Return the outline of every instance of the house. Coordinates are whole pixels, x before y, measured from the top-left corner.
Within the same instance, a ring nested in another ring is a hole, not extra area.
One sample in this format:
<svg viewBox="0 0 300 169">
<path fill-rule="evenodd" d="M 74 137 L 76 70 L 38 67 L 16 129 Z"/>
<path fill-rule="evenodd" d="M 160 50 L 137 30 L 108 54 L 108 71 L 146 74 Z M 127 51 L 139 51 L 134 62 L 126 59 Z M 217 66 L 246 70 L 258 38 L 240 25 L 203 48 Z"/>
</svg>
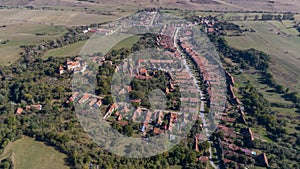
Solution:
<svg viewBox="0 0 300 169">
<path fill-rule="evenodd" d="M 117 121 L 121 121 L 123 116 L 122 115 L 121 113 L 117 118 Z"/>
<path fill-rule="evenodd" d="M 102 100 L 100 99 L 99 98 L 95 104 L 96 106 L 100 107 L 102 104 Z"/>
<path fill-rule="evenodd" d="M 94 106 L 94 105 L 97 101 L 97 99 L 95 98 L 93 99 L 89 102 L 89 106 Z"/>
<path fill-rule="evenodd" d="M 251 141 L 254 141 L 254 135 L 251 129 L 252 128 L 247 128 L 246 132 L 250 138 Z"/>
<path fill-rule="evenodd" d="M 76 68 L 80 68 L 81 66 L 80 62 L 78 61 L 72 61 L 68 60 L 66 64 L 67 66 L 67 70 L 69 70 L 70 72 L 70 70 L 74 71 Z"/>
<path fill-rule="evenodd" d="M 42 105 L 38 104 L 39 105 L 32 105 L 29 107 L 37 110 L 42 110 Z"/>
<path fill-rule="evenodd" d="M 31 108 L 31 106 L 26 106 L 25 110 L 26 108 L 26 111 L 29 111 Z"/>
<path fill-rule="evenodd" d="M 22 114 L 23 111 L 25 111 L 21 108 L 17 108 L 16 112 L 14 113 L 18 114 Z"/>
<path fill-rule="evenodd" d="M 196 160 L 199 161 L 202 163 L 205 163 L 209 160 L 207 156 L 201 156 Z"/>
<path fill-rule="evenodd" d="M 139 74 L 143 76 L 148 76 L 148 72 L 147 69 L 143 68 L 141 70 L 140 68 Z"/>
<path fill-rule="evenodd" d="M 77 102 L 80 104 L 81 104 L 87 101 L 90 97 L 91 96 L 87 93 L 85 93 L 82 98 Z"/>
<path fill-rule="evenodd" d="M 69 97 L 69 101 L 74 101 L 77 97 L 79 94 L 79 92 L 74 92 L 70 98 Z"/>
<path fill-rule="evenodd" d="M 121 112 L 124 113 L 128 113 L 130 111 L 127 104 L 125 104 L 122 109 Z"/>
<path fill-rule="evenodd" d="M 103 118 L 104 120 L 108 118 L 115 110 L 117 110 L 118 107 L 116 103 L 112 104 L 106 113 Z"/>
<path fill-rule="evenodd" d="M 207 28 L 207 32 L 209 33 L 213 33 L 215 31 L 214 28 Z"/>
<path fill-rule="evenodd" d="M 117 110 L 117 113 L 116 111 L 114 115 L 117 121 L 121 121 L 123 116 L 122 117 L 122 113 L 121 115 Z"/>
<path fill-rule="evenodd" d="M 172 130 L 173 124 L 174 123 L 177 121 L 177 116 L 179 116 L 175 113 L 171 113 L 171 111 L 168 115 L 169 124 L 168 122 L 169 126 L 168 124 L 168 130 Z"/>
<path fill-rule="evenodd" d="M 198 147 L 199 141 L 199 136 L 198 132 L 195 136 L 195 146 L 194 144 L 195 148 L 195 152 L 196 150 L 198 153 L 199 149 Z"/>
<path fill-rule="evenodd" d="M 263 153 L 258 156 L 258 161 L 262 166 L 267 167 L 269 166 L 268 159 L 265 153 Z"/>
<path fill-rule="evenodd" d="M 134 121 L 135 121 L 138 115 L 139 116 L 140 115 L 142 111 L 140 107 L 139 106 L 133 114 L 131 118 L 133 122 Z"/>
<path fill-rule="evenodd" d="M 64 72 L 64 69 L 60 64 L 59 69 L 59 73 L 61 76 Z"/>
<path fill-rule="evenodd" d="M 134 100 L 130 100 L 130 102 L 135 103 L 141 103 L 141 99 L 132 99 Z"/>
</svg>

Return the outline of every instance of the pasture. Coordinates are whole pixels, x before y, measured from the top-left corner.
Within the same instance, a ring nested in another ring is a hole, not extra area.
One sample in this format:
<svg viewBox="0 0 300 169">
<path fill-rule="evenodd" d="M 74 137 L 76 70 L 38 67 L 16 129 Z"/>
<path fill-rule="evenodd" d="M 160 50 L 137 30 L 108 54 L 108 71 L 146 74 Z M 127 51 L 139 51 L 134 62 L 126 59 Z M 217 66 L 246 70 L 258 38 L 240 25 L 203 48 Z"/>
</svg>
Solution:
<svg viewBox="0 0 300 169">
<path fill-rule="evenodd" d="M 99 9 L 105 11 L 123 11 L 121 10 L 130 11 L 134 11 L 148 7 L 149 8 L 157 7 L 168 8 L 175 8 L 185 10 L 203 10 L 207 11 L 211 10 L 224 11 L 252 11 L 287 12 L 285 11 L 299 12 L 300 6 L 300 2 L 293 0 L 287 0 L 283 1 L 279 0 L 274 0 L 273 2 L 264 0 L 251 1 L 245 0 L 176 0 L 178 1 L 170 0 L 157 1 L 141 0 L 138 1 L 134 0 L 109 0 L 111 1 L 103 0 L 96 0 L 88 2 L 82 1 L 80 2 L 76 0 L 47 0 L 49 1 L 37 0 L 33 1 L 27 0 L 11 0 L 9 1 L 3 1 L 1 5 L 21 5 L 25 6 L 28 5 L 37 7 L 46 6 L 65 8 L 80 8 Z"/>
<path fill-rule="evenodd" d="M 131 48 L 140 38 L 140 36 L 134 35 L 135 36 L 130 36 L 123 34 L 116 34 L 108 36 L 102 38 L 100 37 L 95 38 L 97 35 L 93 35 L 94 38 L 92 38 L 91 37 L 91 41 L 82 41 L 71 44 L 61 48 L 56 49 L 52 49 L 48 51 L 43 55 L 43 59 L 46 59 L 51 56 L 54 57 L 63 57 L 74 56 L 78 55 L 83 54 L 89 50 L 93 50 L 88 52 L 90 54 L 99 52 L 104 53 L 105 53 L 111 50 L 115 49 L 115 50 L 123 48 Z M 105 45 L 104 44 L 103 46 L 104 42 L 111 42 Z"/>
<path fill-rule="evenodd" d="M 43 55 L 43 59 L 47 59 L 47 58 L 52 56 L 53 57 L 63 57 L 74 56 L 79 55 L 82 48 L 86 42 L 87 41 L 79 41 L 81 42 L 76 42 L 76 43 L 65 46 L 61 48 L 53 49 L 52 49 L 48 51 Z"/>
<path fill-rule="evenodd" d="M 271 88 L 267 85 L 262 82 L 263 78 L 254 71 L 249 70 L 251 71 L 244 71 L 242 74 L 238 75 L 233 75 L 235 80 L 235 81 L 240 82 L 234 86 L 235 90 L 236 91 L 237 91 L 239 87 L 245 87 L 248 81 L 249 81 L 252 86 L 256 88 L 259 92 L 263 94 L 264 98 L 268 100 L 270 104 L 274 103 L 287 106 L 293 105 L 293 102 L 289 101 L 285 99 L 283 94 L 280 94 L 275 91 L 275 89 Z M 299 113 L 299 109 L 295 108 L 282 108 L 274 106 L 270 106 L 271 110 L 275 111 L 277 113 L 275 114 L 277 118 L 283 118 L 287 120 L 287 124 L 286 128 L 287 132 L 292 133 L 296 131 L 297 123 L 297 119 L 299 119 L 300 118 Z M 261 136 L 265 139 L 268 139 L 265 137 L 266 133 L 265 129 L 261 128 L 253 129 L 257 132 L 257 136 Z M 236 92 L 234 92 L 238 95 L 237 96 L 241 98 L 241 96 Z"/>
<path fill-rule="evenodd" d="M 66 30 L 61 26 L 49 25 L 44 25 L 28 23 L 8 23 L 4 27 L 0 28 L 0 54 L 1 52 L 0 60 L 0 64 L 2 65 L 6 65 L 15 62 L 20 56 L 20 52 L 22 52 L 21 45 L 38 44 L 48 40 L 54 39 L 61 36 L 65 33 Z M 3 42 L 8 41 L 5 43 Z"/>
<path fill-rule="evenodd" d="M 6 147 L 3 153 L 0 157 L 0 160 L 10 157 L 16 169 L 22 169 L 59 169 L 69 169 L 69 167 L 65 165 L 65 160 L 67 157 L 66 155 L 59 152 L 52 147 L 46 145 L 42 142 L 35 141 L 34 139 L 26 137 L 11 143 Z"/>
<path fill-rule="evenodd" d="M 243 28 L 250 28 L 255 30 L 255 32 L 244 32 L 242 36 L 228 36 L 224 38 L 228 41 L 230 46 L 240 49 L 245 49 L 254 48 L 265 52 L 270 55 L 271 59 L 271 72 L 278 83 L 284 86 L 294 90 L 300 90 L 300 56 L 298 55 L 300 52 L 300 38 L 292 32 L 294 28 L 290 28 L 290 23 L 281 23 L 277 21 L 270 21 L 266 22 L 260 21 L 237 21 L 233 23 L 240 25 Z"/>
<path fill-rule="evenodd" d="M 0 9 L 0 54 L 1 52 L 0 61 L 0 65 L 6 65 L 14 62 L 20 57 L 20 53 L 23 50 L 19 47 L 23 45 L 35 44 L 39 44 L 44 42 L 50 40 L 60 37 L 65 33 L 67 28 L 72 26 L 81 25 L 88 25 L 94 23 L 99 23 L 108 21 L 116 19 L 122 15 L 111 15 L 89 14 L 85 12 L 65 10 L 67 11 L 41 10 L 12 9 L 11 9 Z"/>
</svg>

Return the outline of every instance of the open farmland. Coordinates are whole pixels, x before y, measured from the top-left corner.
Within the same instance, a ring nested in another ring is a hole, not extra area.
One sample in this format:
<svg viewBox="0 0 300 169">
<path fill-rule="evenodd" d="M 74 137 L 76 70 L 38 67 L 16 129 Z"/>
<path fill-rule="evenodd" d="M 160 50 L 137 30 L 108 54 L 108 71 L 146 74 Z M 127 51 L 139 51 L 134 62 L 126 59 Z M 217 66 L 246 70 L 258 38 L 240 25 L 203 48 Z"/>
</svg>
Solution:
<svg viewBox="0 0 300 169">
<path fill-rule="evenodd" d="M 91 43 L 86 41 L 82 41 L 72 44 L 68 45 L 64 47 L 56 49 L 52 49 L 46 52 L 43 56 L 44 59 L 47 59 L 49 57 L 64 57 L 80 55 L 82 53 L 84 53 L 84 51 L 81 52 L 82 48 L 84 48 L 85 45 L 89 45 L 85 47 L 87 47 L 91 46 Z M 119 42 L 116 41 L 117 45 L 116 43 L 110 50 L 115 50 L 123 48 L 131 48 L 140 38 L 140 36 L 136 35 L 126 38 L 127 36 L 111 35 L 117 40 L 121 39 L 120 40 Z M 100 46 L 102 45 L 98 44 L 102 42 L 102 39 L 101 42 L 95 42 L 95 44 L 97 44 Z M 99 51 L 103 51 L 105 49 L 100 47 L 99 50 Z M 104 37 L 105 39 L 108 37 Z"/>
<path fill-rule="evenodd" d="M 82 8 L 82 7 L 99 9 L 107 11 L 108 10 L 115 10 L 113 11 L 122 10 L 133 10 L 142 9 L 146 7 L 157 7 L 159 6 L 165 8 L 174 8 L 188 10 L 200 10 L 235 11 L 256 11 L 283 12 L 288 11 L 299 12 L 300 6 L 300 2 L 295 0 L 287 0 L 283 1 L 279 0 L 251 0 L 253 1 L 245 0 L 176 0 L 178 1 L 170 0 L 157 1 L 149 0 L 125 0 L 127 1 L 119 0 L 112 0 L 108 1 L 104 0 L 95 0 L 91 2 L 74 0 L 47 0 L 49 1 L 37 0 L 33 1 L 27 0 L 1 0 L 0 4 L 5 5 L 17 5 L 44 6 L 50 6 L 71 7 Z"/>
<path fill-rule="evenodd" d="M 15 9 L 1 9 L 0 12 L 1 20 L 0 18 L 0 23 L 2 24 L 6 24 L 11 22 L 22 23 L 28 23 L 41 24 L 52 25 L 75 26 L 86 25 L 94 23 L 99 23 L 109 21 L 116 19 L 121 16 L 113 15 L 90 14 L 86 13 L 87 12 L 75 11 L 70 11 L 66 10 L 66 11 L 44 10 L 37 10 Z"/>
<path fill-rule="evenodd" d="M 66 28 L 71 26 L 80 25 L 86 25 L 94 23 L 99 23 L 108 21 L 116 19 L 121 16 L 114 15 L 110 15 L 88 14 L 84 12 L 72 11 L 57 11 L 37 10 L 15 9 L 0 9 L 0 26 L 6 26 L 0 28 L 0 49 L 1 55 L 0 60 L 0 64 L 4 65 L 12 63 L 18 59 L 22 50 L 20 46 L 24 45 L 35 44 L 39 44 L 45 41 L 52 40 L 62 36 L 66 32 Z"/>
<path fill-rule="evenodd" d="M 300 59 L 299 55 L 300 51 L 300 38 L 294 34 L 293 28 L 289 28 L 291 23 L 281 23 L 277 21 L 266 22 L 260 21 L 239 21 L 234 23 L 239 25 L 243 28 L 250 28 L 255 30 L 255 32 L 244 32 L 242 36 L 236 36 L 226 37 L 226 39 L 230 45 L 236 48 L 241 49 L 245 49 L 254 48 L 265 52 L 270 55 L 272 60 L 271 65 L 271 71 L 274 75 L 274 78 L 281 84 L 294 90 L 300 90 L 300 73 Z"/>
<path fill-rule="evenodd" d="M 48 25 L 44 25 L 28 23 L 9 23 L 4 27 L 0 28 L 0 54 L 1 52 L 0 60 L 0 64 L 4 65 L 7 64 L 12 63 L 17 60 L 20 56 L 20 52 L 23 50 L 19 47 L 22 45 L 34 44 L 38 44 L 48 40 L 54 39 L 61 36 L 65 33 L 66 30 L 61 26 Z M 38 34 L 44 34 L 42 35 L 36 35 Z M 9 42 L 4 42 L 7 41 Z"/>
<path fill-rule="evenodd" d="M 68 169 L 69 167 L 65 165 L 65 160 L 67 157 L 66 155 L 59 152 L 52 147 L 48 146 L 41 142 L 36 141 L 31 138 L 25 137 L 21 139 L 9 144 L 5 149 L 3 154 L 0 156 L 0 160 L 10 157 L 16 169 Z"/>
<path fill-rule="evenodd" d="M 47 58 L 52 56 L 53 57 L 60 57 L 75 56 L 80 54 L 81 49 L 84 45 L 87 42 L 85 41 L 81 41 L 62 47 L 63 48 L 52 49 L 46 52 L 43 56 L 44 59 L 48 59 Z"/>
</svg>

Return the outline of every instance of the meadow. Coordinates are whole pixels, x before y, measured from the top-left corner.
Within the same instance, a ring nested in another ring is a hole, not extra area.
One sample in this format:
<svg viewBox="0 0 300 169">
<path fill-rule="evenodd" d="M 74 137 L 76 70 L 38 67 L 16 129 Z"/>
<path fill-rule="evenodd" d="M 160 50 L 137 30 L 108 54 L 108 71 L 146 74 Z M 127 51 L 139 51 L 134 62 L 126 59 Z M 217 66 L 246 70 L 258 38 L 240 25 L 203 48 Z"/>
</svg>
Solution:
<svg viewBox="0 0 300 169">
<path fill-rule="evenodd" d="M 21 139 L 16 141 L 9 144 L 8 145 L 4 150 L 3 154 L 0 156 L 0 160 L 10 157 L 16 169 L 22 169 L 59 169 L 69 169 L 69 167 L 65 165 L 65 160 L 67 157 L 66 155 L 59 152 L 52 147 L 46 145 L 42 142 L 36 141 L 33 139 L 28 137 L 24 137 Z"/>
<path fill-rule="evenodd" d="M 280 84 L 291 89 L 299 91 L 300 87 L 300 66 L 300 58 L 298 54 L 300 53 L 300 37 L 295 35 L 294 28 L 291 29 L 292 21 L 286 21 L 282 23 L 278 21 L 235 21 L 234 23 L 238 25 L 243 29 L 248 28 L 254 29 L 256 32 L 245 32 L 240 36 L 229 36 L 225 37 L 228 42 L 230 46 L 240 49 L 247 49 L 252 48 L 263 51 L 270 55 L 271 59 L 271 72 L 274 76 L 275 80 Z"/>
<path fill-rule="evenodd" d="M 84 25 L 88 25 L 94 23 L 100 23 L 109 21 L 114 20 L 122 16 L 121 13 L 114 15 L 89 14 L 85 12 L 81 11 L 76 11 L 67 10 L 63 11 L 45 10 L 37 10 L 15 9 L 0 9 L 0 54 L 1 52 L 0 61 L 0 65 L 6 65 L 15 62 L 20 57 L 20 53 L 22 50 L 19 46 L 33 44 L 31 45 L 38 44 L 63 36 L 67 29 L 73 26 Z"/>
</svg>

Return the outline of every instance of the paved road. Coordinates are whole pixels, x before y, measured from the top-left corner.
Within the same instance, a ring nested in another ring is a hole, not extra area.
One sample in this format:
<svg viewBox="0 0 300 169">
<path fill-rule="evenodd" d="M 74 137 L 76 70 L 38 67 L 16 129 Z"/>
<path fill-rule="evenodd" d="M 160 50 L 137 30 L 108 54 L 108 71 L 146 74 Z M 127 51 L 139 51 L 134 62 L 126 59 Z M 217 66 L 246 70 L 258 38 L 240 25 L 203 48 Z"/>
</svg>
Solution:
<svg viewBox="0 0 300 169">
<path fill-rule="evenodd" d="M 204 107 L 205 103 L 202 99 L 200 102 L 200 117 L 202 121 L 204 126 L 204 130 L 207 138 L 209 138 L 208 125 L 207 125 L 205 117 L 203 111 L 204 113 Z M 182 56 L 185 55 L 185 54 L 181 52 L 179 45 L 176 42 L 176 38 L 177 40 L 178 33 L 181 28 L 177 28 L 174 35 L 174 42 L 173 42 L 175 47 L 177 47 L 177 50 Z M 194 81 L 195 84 L 198 84 L 196 79 L 191 72 L 192 72 L 187 63 L 185 59 L 183 57 L 183 62 L 186 68 L 189 72 Z M 212 159 L 212 147 L 209 148 L 210 155 L 209 160 L 212 167 L 216 169 L 219 169 L 219 167 L 215 165 Z M 197 85 L 199 93 L 200 93 L 200 98 L 202 98 L 203 94 L 203 93 L 198 85 Z M 212 142 L 210 141 L 209 142 L 212 146 Z"/>
</svg>

